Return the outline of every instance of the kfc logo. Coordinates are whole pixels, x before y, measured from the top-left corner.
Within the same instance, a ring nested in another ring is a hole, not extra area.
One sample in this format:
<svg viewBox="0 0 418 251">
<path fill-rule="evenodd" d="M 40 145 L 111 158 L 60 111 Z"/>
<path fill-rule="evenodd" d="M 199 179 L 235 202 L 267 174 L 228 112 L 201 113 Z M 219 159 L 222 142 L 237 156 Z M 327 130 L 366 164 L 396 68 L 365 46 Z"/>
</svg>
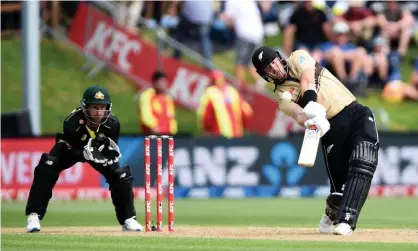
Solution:
<svg viewBox="0 0 418 251">
<path fill-rule="evenodd" d="M 138 41 L 129 39 L 126 34 L 118 30 L 117 27 L 108 25 L 105 21 L 98 22 L 98 24 L 93 35 L 87 42 L 84 48 L 86 50 L 98 54 L 98 55 L 107 59 L 111 59 L 112 57 L 116 57 L 116 62 L 119 67 L 124 71 L 131 71 L 132 65 L 128 59 L 128 55 L 138 55 L 141 50 L 141 45 Z"/>
</svg>

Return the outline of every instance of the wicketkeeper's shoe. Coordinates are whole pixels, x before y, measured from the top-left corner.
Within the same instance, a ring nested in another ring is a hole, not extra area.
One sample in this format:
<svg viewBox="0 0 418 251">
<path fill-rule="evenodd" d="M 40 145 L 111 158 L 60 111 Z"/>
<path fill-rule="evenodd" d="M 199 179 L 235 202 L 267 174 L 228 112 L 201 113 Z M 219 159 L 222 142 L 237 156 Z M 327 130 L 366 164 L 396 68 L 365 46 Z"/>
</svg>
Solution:
<svg viewBox="0 0 418 251">
<path fill-rule="evenodd" d="M 142 231 L 143 227 L 142 229 L 141 223 L 140 225 L 135 218 L 136 217 L 132 217 L 130 218 L 125 220 L 125 224 L 122 226 L 122 230 L 125 231 Z"/>
<path fill-rule="evenodd" d="M 334 226 L 333 222 L 327 215 L 323 215 L 320 221 L 319 226 L 319 232 L 323 234 L 329 234 L 333 232 Z"/>
<path fill-rule="evenodd" d="M 27 227 L 26 225 L 27 232 L 39 232 L 41 229 L 40 222 L 38 214 L 34 213 L 32 213 L 28 216 L 27 223 Z"/>
<path fill-rule="evenodd" d="M 336 235 L 347 235 L 345 236 L 351 235 L 353 231 L 350 225 L 344 222 L 342 222 L 335 226 L 334 230 L 333 228 L 333 233 Z"/>
</svg>

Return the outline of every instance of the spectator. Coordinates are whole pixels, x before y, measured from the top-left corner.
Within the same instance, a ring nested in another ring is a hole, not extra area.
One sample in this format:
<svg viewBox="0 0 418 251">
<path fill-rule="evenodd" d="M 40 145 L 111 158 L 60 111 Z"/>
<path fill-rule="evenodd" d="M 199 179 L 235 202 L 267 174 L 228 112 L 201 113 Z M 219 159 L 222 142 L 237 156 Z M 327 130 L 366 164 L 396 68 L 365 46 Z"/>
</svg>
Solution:
<svg viewBox="0 0 418 251">
<path fill-rule="evenodd" d="M 247 102 L 242 99 L 238 91 L 232 86 L 226 83 L 222 72 L 214 71 L 212 74 L 212 83 L 205 91 L 201 98 L 197 113 L 199 124 L 207 135 L 220 136 L 230 138 L 243 136 L 245 128 L 248 128 L 252 115 L 252 108 Z"/>
<path fill-rule="evenodd" d="M 124 26 L 128 29 L 127 30 L 133 33 L 135 33 L 139 32 L 137 25 L 144 5 L 143 1 L 137 0 L 135 1 L 126 1 L 120 2 L 119 7 L 119 21 L 118 19 L 119 24 Z"/>
<path fill-rule="evenodd" d="M 335 72 L 339 79 L 350 88 L 355 86 L 359 83 L 362 73 L 371 74 L 372 69 L 367 63 L 367 54 L 365 49 L 357 46 L 349 41 L 349 25 L 343 21 L 338 21 L 333 26 L 333 35 L 334 39 L 321 45 L 320 48 L 324 58 L 320 63 L 325 66 L 330 63 L 330 69 Z M 363 68 L 365 72 L 361 72 Z"/>
<path fill-rule="evenodd" d="M 266 37 L 270 36 L 274 36 L 279 34 L 280 30 L 278 23 L 279 23 L 279 9 L 278 2 L 274 1 L 259 1 L 259 5 L 260 9 L 261 17 L 264 28 L 265 35 Z"/>
<path fill-rule="evenodd" d="M 372 44 L 372 51 L 368 58 L 368 63 L 365 65 L 372 73 L 369 80 L 370 83 L 379 85 L 381 88 L 388 80 L 390 71 L 389 56 L 390 50 L 388 42 L 384 37 L 379 36 L 374 38 Z M 393 69 L 392 71 L 393 73 L 398 72 L 398 69 Z"/>
<path fill-rule="evenodd" d="M 376 17 L 371 10 L 368 9 L 364 0 L 356 0 L 354 1 L 349 1 L 348 3 L 344 1 L 339 1 L 339 3 L 335 4 L 333 10 L 337 20 L 343 20 L 348 23 L 351 33 L 353 39 L 357 45 L 368 47 L 367 41 L 368 41 L 372 38 L 375 32 L 375 28 L 377 25 L 377 21 Z M 348 5 L 346 6 L 340 6 L 342 5 Z"/>
<path fill-rule="evenodd" d="M 386 101 L 392 103 L 398 103 L 404 100 L 418 101 L 418 91 L 413 85 L 409 84 L 406 83 L 401 80 L 392 80 L 387 83 L 384 88 L 382 94 L 382 98 Z"/>
<path fill-rule="evenodd" d="M 259 5 L 261 12 L 262 22 L 265 23 L 274 22 L 278 22 L 278 3 L 273 1 L 261 1 L 260 0 Z"/>
<path fill-rule="evenodd" d="M 290 18 L 290 22 L 284 31 L 284 52 L 289 56 L 291 52 L 297 49 L 303 49 L 309 51 L 315 60 L 319 62 L 321 60 L 320 53 L 318 49 L 319 45 L 331 38 L 331 27 L 326 15 L 323 11 L 316 8 L 312 5 L 312 1 L 305 1 L 303 2 L 298 2 L 298 6 Z"/>
<path fill-rule="evenodd" d="M 168 10 L 168 14 L 171 16 L 177 16 L 177 8 L 180 7 L 179 22 L 177 26 L 172 30 L 172 37 L 180 42 L 184 42 L 191 33 L 197 33 L 200 41 L 200 51 L 204 58 L 210 63 L 212 56 L 212 43 L 210 37 L 210 31 L 214 12 L 212 7 L 214 1 L 173 1 Z M 174 50 L 174 57 L 178 59 L 181 57 L 181 52 L 178 50 Z"/>
<path fill-rule="evenodd" d="M 414 69 L 411 77 L 411 81 L 415 89 L 418 90 L 418 57 L 415 58 Z"/>
<path fill-rule="evenodd" d="M 166 134 L 173 135 L 177 133 L 177 122 L 175 118 L 175 107 L 172 98 L 166 93 L 167 85 L 167 80 L 166 76 L 163 72 L 157 71 L 152 75 L 152 87 L 144 91 L 140 96 L 138 104 L 139 112 L 139 117 L 142 133 L 147 134 Z"/>
<path fill-rule="evenodd" d="M 389 41 L 392 50 L 397 51 L 400 56 L 404 56 L 408 49 L 411 37 L 410 30 L 413 24 L 413 17 L 408 9 L 402 9 L 397 1 L 386 1 L 386 9 L 381 13 L 377 17 L 378 23 L 381 29 L 383 34 Z"/>
<path fill-rule="evenodd" d="M 251 57 L 254 50 L 263 43 L 264 35 L 264 29 L 260 11 L 255 0 L 249 0 L 242 4 L 242 1 L 236 0 L 229 0 L 225 2 L 225 11 L 220 14 L 219 18 L 227 23 L 229 27 L 233 27 L 236 35 L 235 47 L 236 57 L 235 61 L 236 65 L 235 74 L 236 72 L 236 78 L 239 84 L 244 83 L 247 69 L 251 76 L 256 82 L 259 78 L 259 77 L 251 62 Z"/>
<path fill-rule="evenodd" d="M 154 29 L 156 28 L 158 24 L 165 28 L 169 28 L 177 26 L 178 20 L 176 17 L 172 17 L 167 15 L 163 15 L 165 14 L 164 12 L 171 3 L 167 1 L 144 1 L 142 10 L 141 15 L 144 19 L 145 23 L 143 23 L 147 28 Z"/>
<path fill-rule="evenodd" d="M 400 74 L 393 75 L 385 86 L 382 93 L 382 97 L 385 101 L 393 103 L 397 103 L 406 100 L 418 101 L 418 58 L 416 58 L 415 61 L 414 69 L 411 75 L 411 84 L 406 83 L 401 80 Z"/>
</svg>

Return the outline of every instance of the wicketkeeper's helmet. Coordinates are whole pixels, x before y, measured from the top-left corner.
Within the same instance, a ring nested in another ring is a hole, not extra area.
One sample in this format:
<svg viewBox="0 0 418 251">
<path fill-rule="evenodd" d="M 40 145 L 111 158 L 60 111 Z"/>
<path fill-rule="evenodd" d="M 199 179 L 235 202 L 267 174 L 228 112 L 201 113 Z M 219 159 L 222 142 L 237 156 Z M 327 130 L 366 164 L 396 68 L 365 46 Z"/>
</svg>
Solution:
<svg viewBox="0 0 418 251">
<path fill-rule="evenodd" d="M 99 85 L 95 85 L 89 87 L 85 90 L 82 98 L 80 104 L 84 114 L 89 121 L 93 123 L 98 124 L 90 119 L 91 117 L 87 111 L 87 106 L 93 104 L 104 104 L 106 105 L 106 109 L 105 114 L 103 118 L 99 124 L 105 123 L 110 115 L 111 113 L 112 103 L 111 98 L 107 90 L 103 87 Z"/>
</svg>

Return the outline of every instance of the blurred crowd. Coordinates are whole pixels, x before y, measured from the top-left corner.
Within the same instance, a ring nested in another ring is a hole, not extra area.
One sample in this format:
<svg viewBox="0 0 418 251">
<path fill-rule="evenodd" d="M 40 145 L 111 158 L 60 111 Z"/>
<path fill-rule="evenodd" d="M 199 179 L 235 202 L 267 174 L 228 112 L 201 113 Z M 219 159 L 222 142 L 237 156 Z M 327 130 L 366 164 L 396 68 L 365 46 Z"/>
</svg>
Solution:
<svg viewBox="0 0 418 251">
<path fill-rule="evenodd" d="M 307 49 L 317 61 L 332 72 L 351 90 L 357 95 L 366 94 L 365 90 L 370 87 L 381 89 L 384 99 L 391 101 L 400 101 L 406 99 L 418 100 L 418 86 L 417 79 L 410 75 L 410 69 L 414 69 L 413 75 L 418 73 L 418 1 L 383 1 L 343 0 L 327 1 L 323 0 L 301 1 L 218 0 L 194 1 L 154 1 L 136 0 L 134 1 L 113 1 L 119 5 L 118 22 L 132 32 L 139 33 L 144 29 L 151 29 L 159 26 L 165 28 L 171 37 L 187 45 L 192 41 L 206 61 L 206 66 L 211 66 L 214 53 L 231 49 L 235 50 L 235 77 L 237 86 L 252 82 L 262 91 L 265 87 L 265 82 L 256 73 L 251 63 L 251 55 L 255 48 L 263 44 L 273 46 L 287 56 L 296 49 Z M 2 13 L 2 36 L 6 29 L 20 24 L 20 13 L 7 11 L 6 7 Z M 59 8 L 63 16 L 74 17 L 79 1 L 59 1 Z M 182 58 L 181 51 L 173 50 L 173 57 Z M 9 6 L 21 1 L 11 1 L 3 4 Z M 47 10 L 51 3 L 47 1 L 42 8 Z M 48 19 L 48 15 L 43 15 L 43 19 Z"/>
<path fill-rule="evenodd" d="M 266 42 L 269 37 L 282 33 L 282 41 L 273 42 L 273 45 L 287 56 L 296 49 L 307 49 L 315 59 L 334 73 L 347 87 L 358 95 L 363 95 L 366 87 L 382 88 L 385 98 L 396 101 L 406 99 L 418 100 L 418 84 L 412 76 L 401 76 L 401 65 L 408 65 L 417 71 L 418 55 L 410 55 L 418 53 L 418 49 L 410 50 L 411 46 L 418 48 L 418 1 L 376 1 L 352 0 L 326 1 L 322 0 L 304 1 L 275 1 L 237 0 L 213 1 L 125 1 L 121 10 L 121 23 L 138 32 L 144 25 L 148 28 L 154 28 L 157 24 L 165 28 L 171 36 L 181 42 L 193 39 L 199 42 L 200 52 L 210 63 L 214 52 L 219 44 L 229 45 L 235 49 L 235 76 L 238 84 L 252 82 L 262 89 L 265 83 L 256 73 L 251 64 L 251 54 L 255 48 Z M 181 53 L 175 49 L 173 57 L 181 58 Z M 138 22 L 141 17 L 146 22 Z M 272 45 L 271 38 L 268 43 Z"/>
</svg>

